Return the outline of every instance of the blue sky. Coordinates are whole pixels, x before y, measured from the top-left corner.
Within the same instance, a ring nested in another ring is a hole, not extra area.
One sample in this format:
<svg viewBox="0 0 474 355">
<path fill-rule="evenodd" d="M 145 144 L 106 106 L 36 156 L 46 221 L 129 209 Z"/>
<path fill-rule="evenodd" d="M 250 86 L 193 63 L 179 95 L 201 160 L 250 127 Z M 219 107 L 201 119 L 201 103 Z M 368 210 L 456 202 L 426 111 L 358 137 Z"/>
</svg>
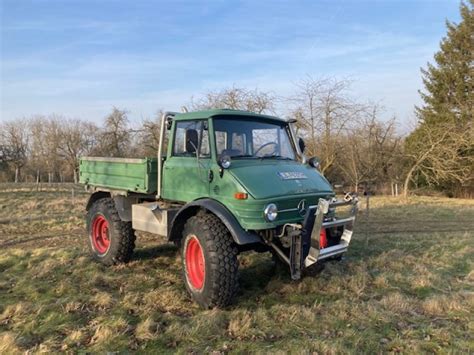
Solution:
<svg viewBox="0 0 474 355">
<path fill-rule="evenodd" d="M 308 74 L 314 77 L 352 78 L 352 93 L 355 98 L 380 102 L 386 107 L 386 116 L 396 115 L 405 126 L 413 117 L 413 106 L 420 102 L 417 90 L 421 88 L 420 68 L 430 61 L 446 31 L 445 20 L 459 21 L 459 0 L 391 0 L 367 1 L 345 0 L 320 1 L 184 1 L 46 0 L 1 0 L 1 84 L 0 121 L 29 115 L 56 113 L 100 122 L 114 105 L 129 110 L 132 121 L 138 122 L 143 118 L 152 116 L 158 109 L 177 110 L 191 98 L 207 91 L 235 85 L 272 91 L 275 95 L 290 95 L 296 81 Z"/>
</svg>

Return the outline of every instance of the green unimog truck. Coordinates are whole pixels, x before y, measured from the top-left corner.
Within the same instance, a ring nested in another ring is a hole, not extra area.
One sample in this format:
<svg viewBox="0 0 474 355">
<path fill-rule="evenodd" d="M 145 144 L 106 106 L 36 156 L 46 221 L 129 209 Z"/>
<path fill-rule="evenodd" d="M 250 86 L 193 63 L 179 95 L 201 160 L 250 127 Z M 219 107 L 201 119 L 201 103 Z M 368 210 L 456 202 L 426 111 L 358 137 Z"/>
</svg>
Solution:
<svg viewBox="0 0 474 355">
<path fill-rule="evenodd" d="M 87 224 L 90 248 L 95 259 L 107 265 L 130 261 L 134 247 L 136 231 L 144 231 L 163 237 L 180 247 L 184 282 L 193 299 L 204 308 L 223 307 L 230 303 L 237 290 L 238 278 L 238 253 L 250 250 L 261 252 L 270 251 L 288 266 L 292 279 L 300 279 L 303 271 L 330 259 L 340 258 L 346 251 L 350 242 L 357 208 L 357 198 L 347 194 L 343 200 L 337 200 L 331 186 L 318 170 L 317 158 L 307 160 L 304 154 L 304 141 L 296 136 L 293 126 L 294 122 L 270 116 L 232 110 L 212 110 L 184 113 L 165 112 L 161 117 L 160 140 L 157 157 L 139 159 L 92 157 L 85 157 L 80 160 L 80 180 L 91 193 L 87 206 Z M 336 208 L 344 207 L 345 215 L 336 214 Z"/>
</svg>

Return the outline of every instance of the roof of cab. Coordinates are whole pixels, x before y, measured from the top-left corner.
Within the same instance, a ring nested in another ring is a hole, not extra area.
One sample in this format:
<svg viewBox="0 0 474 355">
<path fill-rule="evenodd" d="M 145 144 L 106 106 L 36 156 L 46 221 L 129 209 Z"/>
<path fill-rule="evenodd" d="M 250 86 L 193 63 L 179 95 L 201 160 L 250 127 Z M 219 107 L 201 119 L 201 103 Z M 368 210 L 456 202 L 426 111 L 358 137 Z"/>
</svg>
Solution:
<svg viewBox="0 0 474 355">
<path fill-rule="evenodd" d="M 175 119 L 178 120 L 202 119 L 218 117 L 221 118 L 227 118 L 236 117 L 234 118 L 243 117 L 249 117 L 266 120 L 274 120 L 282 122 L 287 122 L 283 119 L 278 117 L 273 116 L 254 113 L 247 111 L 236 110 L 228 109 L 211 109 L 213 110 L 197 111 L 185 113 L 179 113 L 175 115 Z"/>
</svg>

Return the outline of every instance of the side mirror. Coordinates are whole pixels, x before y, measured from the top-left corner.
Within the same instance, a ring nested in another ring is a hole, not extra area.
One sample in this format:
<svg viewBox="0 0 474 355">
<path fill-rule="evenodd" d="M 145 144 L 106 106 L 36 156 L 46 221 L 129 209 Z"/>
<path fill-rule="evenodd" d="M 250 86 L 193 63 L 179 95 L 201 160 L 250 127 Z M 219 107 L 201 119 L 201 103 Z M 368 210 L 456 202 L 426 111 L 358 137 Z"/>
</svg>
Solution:
<svg viewBox="0 0 474 355">
<path fill-rule="evenodd" d="M 168 116 L 167 118 L 166 116 L 166 128 L 167 130 L 171 130 L 173 119 L 172 121 L 172 117 Z"/>
<path fill-rule="evenodd" d="M 231 165 L 231 157 L 228 155 L 227 154 L 219 156 L 218 163 L 219 166 L 223 169 L 228 169 Z"/>
<path fill-rule="evenodd" d="M 320 162 L 319 158 L 315 157 L 313 157 L 308 160 L 308 164 L 312 167 L 319 170 L 320 168 Z"/>
<path fill-rule="evenodd" d="M 305 153 L 304 152 L 306 146 L 304 141 L 300 136 L 298 139 L 298 145 L 301 152 L 301 153 Z"/>
<path fill-rule="evenodd" d="M 193 129 L 187 129 L 185 132 L 185 138 L 186 152 L 189 153 L 196 153 L 198 145 L 198 134 L 197 130 Z"/>
</svg>

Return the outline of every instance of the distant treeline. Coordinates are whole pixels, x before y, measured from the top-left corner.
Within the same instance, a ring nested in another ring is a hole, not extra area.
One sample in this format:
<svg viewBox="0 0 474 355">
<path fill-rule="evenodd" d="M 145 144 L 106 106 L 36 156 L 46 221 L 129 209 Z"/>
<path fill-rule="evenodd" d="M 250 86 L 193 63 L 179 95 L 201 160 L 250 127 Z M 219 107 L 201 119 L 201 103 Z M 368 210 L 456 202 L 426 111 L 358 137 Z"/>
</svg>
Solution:
<svg viewBox="0 0 474 355">
<path fill-rule="evenodd" d="M 438 190 L 448 195 L 472 197 L 474 189 L 473 175 L 474 157 L 474 72 L 472 68 L 474 48 L 474 21 L 473 0 L 460 6 L 462 20 L 459 24 L 447 23 L 448 34 L 441 42 L 441 50 L 434 55 L 435 64 L 429 64 L 422 72 L 425 90 L 420 93 L 424 103 L 415 109 L 419 124 L 409 135 L 402 136 L 396 132 L 396 119 L 384 120 L 380 117 L 383 110 L 379 105 L 353 100 L 349 81 L 328 78 L 318 79 L 308 76 L 296 83 L 292 96 L 281 98 L 270 92 L 234 87 L 204 94 L 200 98 L 191 100 L 190 109 L 221 108 L 239 109 L 297 119 L 297 133 L 305 139 L 307 146 L 306 156 L 318 156 L 321 161 L 321 170 L 331 182 L 355 191 L 388 192 L 396 185 L 405 196 L 411 190 Z M 0 181 L 57 182 L 77 181 L 79 156 L 98 156 L 129 157 L 156 156 L 159 134 L 159 112 L 154 118 L 146 119 L 138 126 L 131 127 L 126 111 L 114 107 L 101 125 L 78 119 L 67 118 L 59 115 L 37 116 L 0 123 Z M 285 108 L 285 112 L 277 112 L 276 106 Z"/>
</svg>

